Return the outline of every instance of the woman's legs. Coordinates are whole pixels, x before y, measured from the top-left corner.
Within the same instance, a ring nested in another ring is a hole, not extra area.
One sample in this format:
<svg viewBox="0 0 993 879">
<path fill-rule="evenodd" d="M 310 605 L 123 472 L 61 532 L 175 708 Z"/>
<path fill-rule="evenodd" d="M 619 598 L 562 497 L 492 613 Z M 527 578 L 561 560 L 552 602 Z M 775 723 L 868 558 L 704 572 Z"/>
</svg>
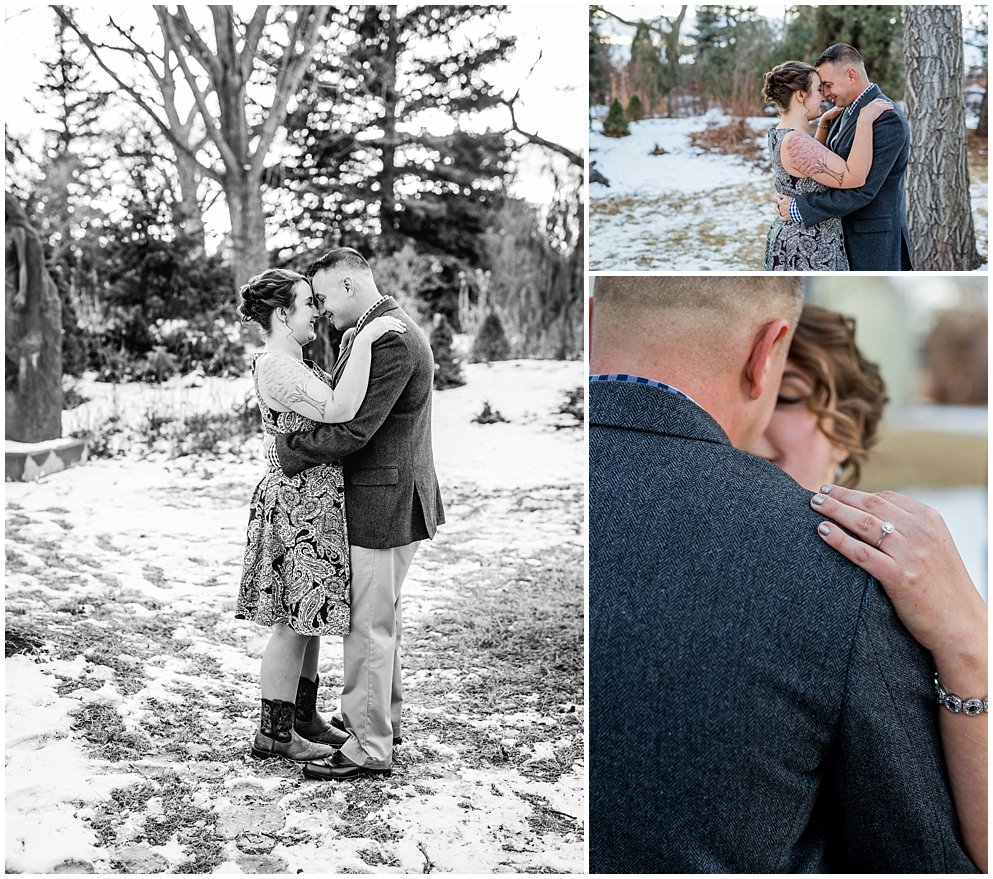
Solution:
<svg viewBox="0 0 993 879">
<path fill-rule="evenodd" d="M 268 757 L 279 756 L 298 762 L 318 760 L 331 755 L 334 749 L 325 743 L 316 743 L 300 737 L 294 729 L 298 688 L 305 654 L 312 637 L 298 634 L 283 623 L 271 626 L 271 635 L 263 656 L 261 668 L 261 684 L 262 704 L 260 728 L 256 735 L 252 750 L 253 756 L 263 759 Z"/>
<path fill-rule="evenodd" d="M 299 679 L 303 665 L 305 653 L 311 640 L 319 640 L 297 633 L 284 624 L 276 624 L 271 627 L 271 636 L 263 655 L 261 670 L 261 692 L 264 699 L 295 702 Z"/>
<path fill-rule="evenodd" d="M 301 673 L 301 676 L 313 681 L 317 680 L 320 649 L 321 645 L 320 636 L 311 636 L 308 640 L 304 654 Z"/>
</svg>

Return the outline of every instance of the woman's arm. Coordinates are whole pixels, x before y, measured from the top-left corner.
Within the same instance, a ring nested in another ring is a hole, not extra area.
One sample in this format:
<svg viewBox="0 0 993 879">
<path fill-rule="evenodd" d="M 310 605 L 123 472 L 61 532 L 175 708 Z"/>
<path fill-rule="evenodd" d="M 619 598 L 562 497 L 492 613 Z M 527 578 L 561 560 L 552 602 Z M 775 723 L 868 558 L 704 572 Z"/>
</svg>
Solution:
<svg viewBox="0 0 993 879">
<path fill-rule="evenodd" d="M 317 422 L 332 424 L 350 421 L 355 417 L 366 395 L 370 373 L 372 344 L 386 332 L 404 333 L 406 326 L 396 318 L 381 317 L 369 322 L 354 338 L 347 362 L 335 389 L 318 379 L 301 361 L 286 355 L 272 354 L 260 360 L 258 368 L 259 389 L 268 404 L 290 410 Z"/>
<path fill-rule="evenodd" d="M 830 490 L 813 496 L 813 508 L 863 539 L 859 540 L 825 521 L 817 528 L 825 542 L 877 579 L 891 600 L 898 615 L 910 634 L 933 655 L 944 689 L 965 699 L 987 697 L 987 608 L 969 576 L 944 521 L 935 510 L 915 500 L 893 492 L 869 494 L 836 486 L 824 487 Z M 987 808 L 987 714 L 971 717 L 936 705 L 949 779 L 966 850 L 983 873 L 988 862 Z M 881 523 L 891 523 L 895 530 L 886 534 Z"/>
<path fill-rule="evenodd" d="M 872 163 L 873 149 L 873 122 L 884 112 L 894 106 L 889 102 L 877 98 L 866 106 L 859 114 L 852 148 L 847 161 L 831 151 L 814 137 L 799 131 L 793 131 L 784 138 L 781 145 L 781 159 L 786 170 L 794 176 L 811 178 L 833 189 L 855 189 L 865 184 Z"/>
<path fill-rule="evenodd" d="M 829 123 L 844 112 L 844 108 L 836 106 L 827 111 L 819 118 L 815 133 L 815 137 L 818 142 L 822 144 L 826 144 L 830 127 Z"/>
</svg>

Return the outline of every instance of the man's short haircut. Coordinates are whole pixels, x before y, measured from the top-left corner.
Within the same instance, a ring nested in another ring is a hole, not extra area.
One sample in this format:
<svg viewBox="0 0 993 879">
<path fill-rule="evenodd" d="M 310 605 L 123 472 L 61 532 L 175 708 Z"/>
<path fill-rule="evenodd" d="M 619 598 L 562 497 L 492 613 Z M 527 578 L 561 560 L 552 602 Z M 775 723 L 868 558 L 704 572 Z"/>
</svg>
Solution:
<svg viewBox="0 0 993 879">
<path fill-rule="evenodd" d="M 318 271 L 343 268 L 344 269 L 363 270 L 371 274 L 371 268 L 365 258 L 356 250 L 346 247 L 340 247 L 329 251 L 313 262 L 306 270 L 304 274 L 308 279 L 312 279 Z"/>
<path fill-rule="evenodd" d="M 603 276 L 596 279 L 594 290 L 594 325 L 604 313 L 623 312 L 629 318 L 641 313 L 646 317 L 680 313 L 710 314 L 730 321 L 750 316 L 787 318 L 795 325 L 803 305 L 803 284 L 799 277 L 787 275 L 730 277 L 716 275 L 679 277 L 642 275 L 638 276 Z"/>
<path fill-rule="evenodd" d="M 860 67 L 864 70 L 865 66 L 861 55 L 851 44 L 839 43 L 826 48 L 817 59 L 814 66 L 818 67 L 826 63 L 845 68 L 855 66 Z"/>
</svg>

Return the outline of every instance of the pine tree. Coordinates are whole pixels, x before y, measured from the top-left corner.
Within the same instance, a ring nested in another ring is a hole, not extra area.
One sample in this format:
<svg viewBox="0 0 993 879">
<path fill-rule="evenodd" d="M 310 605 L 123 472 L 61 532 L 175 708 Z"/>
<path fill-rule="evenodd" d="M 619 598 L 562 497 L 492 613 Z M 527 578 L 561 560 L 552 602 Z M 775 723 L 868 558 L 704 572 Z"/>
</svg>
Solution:
<svg viewBox="0 0 993 879">
<path fill-rule="evenodd" d="M 604 102 L 610 87 L 610 62 L 608 44 L 606 40 L 598 30 L 597 7 L 589 6 L 589 100 L 591 105 Z"/>
<path fill-rule="evenodd" d="M 507 57 L 515 40 L 478 29 L 478 24 L 495 20 L 500 6 L 425 6 L 404 11 L 395 6 L 356 6 L 336 15 L 321 55 L 308 71 L 288 123 L 288 142 L 293 154 L 284 164 L 285 184 L 293 203 L 287 219 L 314 249 L 333 243 L 367 248 L 370 241 L 380 253 L 394 253 L 410 240 L 423 252 L 448 253 L 478 266 L 481 256 L 479 239 L 500 199 L 509 160 L 509 146 L 500 133 L 470 131 L 461 120 L 501 103 L 502 94 L 483 77 L 488 66 Z M 423 129 L 421 114 L 440 111 L 451 119 L 449 134 L 431 134 Z"/>
<path fill-rule="evenodd" d="M 503 326 L 502 322 L 496 312 L 491 311 L 484 320 L 479 329 L 473 348 L 472 355 L 474 362 L 489 362 L 507 360 L 510 356 L 510 347 Z"/>
<path fill-rule="evenodd" d="M 606 118 L 603 124 L 603 134 L 612 137 L 623 137 L 630 134 L 629 125 L 629 120 L 619 99 L 615 98 L 612 102 Z"/>
<path fill-rule="evenodd" d="M 444 315 L 438 315 L 430 338 L 430 342 L 435 362 L 434 389 L 443 390 L 465 385 L 462 367 L 453 350 L 453 332 L 450 324 Z"/>
<path fill-rule="evenodd" d="M 890 98 L 899 99 L 904 96 L 904 71 L 902 51 L 903 26 L 900 6 L 876 5 L 846 5 L 840 6 L 820 5 L 814 8 L 817 42 L 821 50 L 836 43 L 847 43 L 853 45 L 863 57 L 869 78 Z"/>
<path fill-rule="evenodd" d="M 630 96 L 626 110 L 627 115 L 631 121 L 636 121 L 641 120 L 645 115 L 645 107 L 638 94 L 635 93 Z"/>
</svg>

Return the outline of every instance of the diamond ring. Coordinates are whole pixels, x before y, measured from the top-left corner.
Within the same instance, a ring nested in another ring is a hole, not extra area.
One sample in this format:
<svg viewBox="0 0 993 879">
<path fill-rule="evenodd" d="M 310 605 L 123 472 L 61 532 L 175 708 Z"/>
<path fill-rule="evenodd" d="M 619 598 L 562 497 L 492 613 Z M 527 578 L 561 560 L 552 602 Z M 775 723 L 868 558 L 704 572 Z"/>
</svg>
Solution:
<svg viewBox="0 0 993 879">
<path fill-rule="evenodd" d="M 878 549 L 886 536 L 892 533 L 896 530 L 894 524 L 888 521 L 881 522 L 881 528 L 882 532 L 878 540 L 875 545 L 875 548 Z"/>
</svg>

